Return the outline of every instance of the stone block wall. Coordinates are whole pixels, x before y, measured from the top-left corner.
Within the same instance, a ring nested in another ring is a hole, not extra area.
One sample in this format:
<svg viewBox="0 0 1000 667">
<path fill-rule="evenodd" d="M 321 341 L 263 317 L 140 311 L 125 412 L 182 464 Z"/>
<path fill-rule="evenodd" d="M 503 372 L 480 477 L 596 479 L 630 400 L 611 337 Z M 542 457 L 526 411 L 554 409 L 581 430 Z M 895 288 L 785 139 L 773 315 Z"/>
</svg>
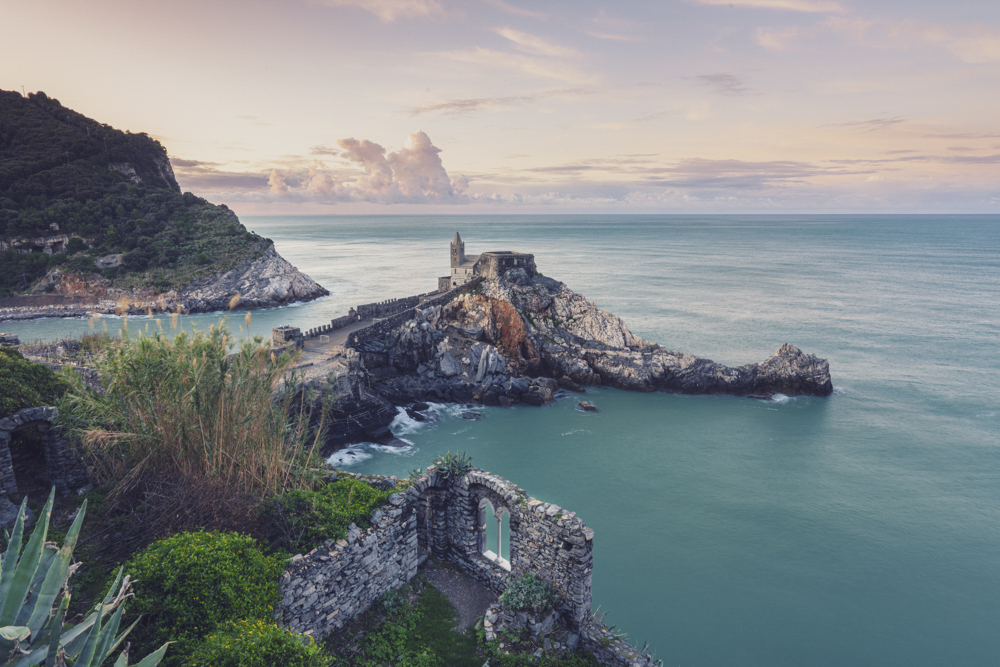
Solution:
<svg viewBox="0 0 1000 667">
<path fill-rule="evenodd" d="M 403 298 L 387 300 L 382 302 L 360 305 L 356 309 L 360 319 L 371 319 L 390 316 L 404 310 L 413 309 L 420 301 L 421 295 L 417 295 Z"/>
<path fill-rule="evenodd" d="M 477 275 L 493 280 L 501 276 L 510 269 L 523 268 L 530 277 L 536 275 L 537 271 L 533 255 L 528 253 L 508 252 L 489 252 L 481 255 L 476 271 Z"/>
<path fill-rule="evenodd" d="M 280 586 L 282 599 L 276 614 L 277 619 L 289 629 L 320 638 L 341 627 L 354 616 L 367 610 L 375 599 L 389 590 L 400 587 L 417 573 L 417 542 L 416 521 L 411 509 L 405 506 L 403 498 L 398 494 L 391 497 L 388 505 L 375 511 L 371 517 L 372 527 L 365 531 L 352 524 L 346 539 L 326 543 L 307 554 L 293 557 L 290 568 L 283 574 Z"/>
<path fill-rule="evenodd" d="M 17 432 L 25 428 L 36 427 L 42 436 L 43 453 L 49 478 L 59 494 L 68 494 L 86 485 L 90 477 L 88 469 L 73 445 L 63 432 L 54 423 L 58 413 L 55 407 L 38 407 L 23 409 L 7 417 L 0 420 L 0 494 L 19 494 L 16 482 L 10 451 L 11 438 Z"/>
<path fill-rule="evenodd" d="M 530 497 L 513 483 L 477 468 L 458 480 L 446 480 L 433 468 L 411 481 L 407 489 L 390 497 L 389 504 L 373 512 L 370 529 L 362 530 L 352 524 L 346 540 L 330 541 L 307 554 L 295 556 L 281 580 L 282 601 L 276 615 L 285 626 L 320 639 L 366 609 L 381 595 L 404 584 L 416 574 L 420 550 L 459 566 L 498 595 L 503 593 L 511 576 L 532 573 L 553 585 L 563 600 L 556 611 L 571 639 L 570 645 L 586 647 L 604 664 L 620 667 L 655 667 L 655 661 L 640 650 L 617 637 L 591 614 L 591 583 L 593 564 L 593 532 L 574 513 Z M 484 510 L 487 499 L 496 515 L 509 514 L 509 561 L 502 561 L 486 552 Z"/>
</svg>

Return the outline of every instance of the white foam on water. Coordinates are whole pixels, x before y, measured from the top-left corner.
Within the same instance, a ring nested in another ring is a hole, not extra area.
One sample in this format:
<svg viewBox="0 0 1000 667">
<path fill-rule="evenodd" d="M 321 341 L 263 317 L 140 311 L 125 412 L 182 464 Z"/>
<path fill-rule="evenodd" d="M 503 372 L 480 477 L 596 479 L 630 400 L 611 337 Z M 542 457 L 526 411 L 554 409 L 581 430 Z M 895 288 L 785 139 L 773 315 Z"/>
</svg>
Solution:
<svg viewBox="0 0 1000 667">
<path fill-rule="evenodd" d="M 390 431 L 398 438 L 402 439 L 401 436 L 414 433 L 422 428 L 427 422 L 421 422 L 409 416 L 404 408 L 397 407 L 397 413 L 393 420 L 389 426 Z"/>
<path fill-rule="evenodd" d="M 784 404 L 790 402 L 793 398 L 780 393 L 776 393 L 771 397 L 771 401 L 780 404 Z"/>
<path fill-rule="evenodd" d="M 846 388 L 842 387 L 834 386 L 832 392 L 833 395 L 842 395 L 849 394 L 850 390 Z"/>
<path fill-rule="evenodd" d="M 412 442 L 404 440 L 408 446 L 401 447 L 368 442 L 358 443 L 332 453 L 327 459 L 327 463 L 337 468 L 344 469 L 370 459 L 376 454 L 389 454 L 401 456 L 413 456 L 417 451 Z"/>
<path fill-rule="evenodd" d="M 365 451 L 369 443 L 359 443 L 333 453 L 326 459 L 327 463 L 337 468 L 346 468 L 366 460 L 372 458 L 372 453 Z"/>
<path fill-rule="evenodd" d="M 580 434 L 590 434 L 593 432 L 588 429 L 574 429 L 560 434 L 563 436 L 568 436 Z"/>
</svg>

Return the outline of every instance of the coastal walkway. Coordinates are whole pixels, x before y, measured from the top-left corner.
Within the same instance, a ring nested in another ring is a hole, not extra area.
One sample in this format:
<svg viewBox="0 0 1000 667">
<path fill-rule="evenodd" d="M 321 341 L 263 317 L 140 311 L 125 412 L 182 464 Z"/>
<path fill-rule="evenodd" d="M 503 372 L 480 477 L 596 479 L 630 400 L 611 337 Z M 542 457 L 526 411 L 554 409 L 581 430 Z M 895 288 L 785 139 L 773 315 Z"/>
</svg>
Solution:
<svg viewBox="0 0 1000 667">
<path fill-rule="evenodd" d="M 371 319 L 366 319 L 334 331 L 329 334 L 321 334 L 330 340 L 320 343 L 320 336 L 313 337 L 306 340 L 306 347 L 313 348 L 320 350 L 331 350 L 336 347 L 341 347 L 346 343 L 347 339 L 350 334 L 373 324 L 377 320 Z"/>
</svg>

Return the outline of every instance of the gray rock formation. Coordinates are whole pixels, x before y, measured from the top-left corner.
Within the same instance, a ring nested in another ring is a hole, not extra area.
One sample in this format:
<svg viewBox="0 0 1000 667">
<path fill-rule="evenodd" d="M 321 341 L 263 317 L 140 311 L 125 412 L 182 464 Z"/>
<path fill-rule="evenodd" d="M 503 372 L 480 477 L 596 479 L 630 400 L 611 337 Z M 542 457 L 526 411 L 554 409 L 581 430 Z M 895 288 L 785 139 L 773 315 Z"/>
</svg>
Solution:
<svg viewBox="0 0 1000 667">
<path fill-rule="evenodd" d="M 392 373 L 382 373 L 383 389 L 391 400 L 468 400 L 467 395 L 488 405 L 517 403 L 543 404 L 560 388 L 581 391 L 581 385 L 605 385 L 629 390 L 767 397 L 774 394 L 827 396 L 833 391 L 828 362 L 786 343 L 764 362 L 730 367 L 688 354 L 671 351 L 635 336 L 620 318 L 601 309 L 558 281 L 542 277 L 530 278 L 514 270 L 495 280 L 487 281 L 447 303 L 418 312 L 414 320 L 376 340 L 366 342 L 361 349 L 367 368 L 389 367 Z"/>
<path fill-rule="evenodd" d="M 298 301 L 307 301 L 330 294 L 327 290 L 297 269 L 278 254 L 273 245 L 259 258 L 206 281 L 191 285 L 177 295 L 177 301 L 181 303 L 183 308 L 192 312 L 202 312 L 226 309 L 232 296 L 240 293 L 239 308 L 251 308 L 275 306 Z"/>
</svg>

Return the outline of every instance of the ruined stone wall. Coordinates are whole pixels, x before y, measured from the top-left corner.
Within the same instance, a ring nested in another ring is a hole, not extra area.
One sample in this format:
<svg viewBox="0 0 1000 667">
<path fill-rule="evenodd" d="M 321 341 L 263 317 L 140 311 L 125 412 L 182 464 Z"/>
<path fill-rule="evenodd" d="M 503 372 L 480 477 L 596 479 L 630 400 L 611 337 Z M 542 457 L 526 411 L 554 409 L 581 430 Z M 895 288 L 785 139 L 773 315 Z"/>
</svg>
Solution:
<svg viewBox="0 0 1000 667">
<path fill-rule="evenodd" d="M 476 270 L 476 274 L 489 280 L 493 280 L 501 276 L 510 269 L 523 268 L 530 277 L 536 275 L 537 271 L 533 255 L 528 253 L 508 252 L 492 252 L 482 254 Z"/>
<path fill-rule="evenodd" d="M 357 306 L 356 310 L 361 320 L 385 317 L 413 308 L 420 302 L 421 297 L 426 295 L 417 295 L 413 296 Z"/>
<path fill-rule="evenodd" d="M 356 347 L 361 343 L 372 339 L 380 338 L 402 324 L 416 318 L 416 310 L 410 308 L 366 327 L 353 332 L 349 335 L 344 345 L 348 348 Z M 467 286 L 461 286 L 435 296 L 421 295 L 417 297 L 410 297 L 418 299 L 417 305 L 421 310 L 446 303 Z"/>
<path fill-rule="evenodd" d="M 591 614 L 591 587 L 594 534 L 574 513 L 530 497 L 513 483 L 477 468 L 458 480 L 446 480 L 433 468 L 411 481 L 407 489 L 390 497 L 389 504 L 373 512 L 370 529 L 362 530 L 352 524 L 346 540 L 331 541 L 305 555 L 295 556 L 281 580 L 282 601 L 275 615 L 286 627 L 319 638 L 344 625 L 352 616 L 364 612 L 378 597 L 415 576 L 421 551 L 459 566 L 498 595 L 504 592 L 510 577 L 531 573 L 548 582 L 561 594 L 561 602 L 555 611 L 570 634 L 572 644 L 589 649 L 603 664 L 625 667 L 654 667 L 653 659 L 616 636 Z M 487 499 L 496 515 L 509 514 L 509 561 L 486 551 L 485 531 L 496 525 L 484 520 Z"/>
<path fill-rule="evenodd" d="M 372 527 L 364 531 L 352 525 L 346 539 L 328 542 L 307 554 L 293 557 L 290 567 L 283 575 L 280 584 L 281 602 L 276 612 L 277 619 L 289 629 L 320 638 L 341 627 L 354 616 L 365 611 L 381 595 L 404 584 L 417 573 L 417 542 L 416 521 L 411 508 L 406 506 L 402 497 L 398 494 L 391 497 L 388 505 L 376 510 L 371 517 Z"/>
<path fill-rule="evenodd" d="M 10 444 L 13 434 L 25 428 L 36 427 L 42 436 L 43 453 L 49 478 L 59 494 L 68 494 L 86 485 L 89 481 L 89 470 L 68 438 L 54 423 L 58 413 L 55 407 L 37 407 L 23 409 L 7 417 L 0 420 L 0 494 L 19 494 L 10 453 Z"/>
</svg>

